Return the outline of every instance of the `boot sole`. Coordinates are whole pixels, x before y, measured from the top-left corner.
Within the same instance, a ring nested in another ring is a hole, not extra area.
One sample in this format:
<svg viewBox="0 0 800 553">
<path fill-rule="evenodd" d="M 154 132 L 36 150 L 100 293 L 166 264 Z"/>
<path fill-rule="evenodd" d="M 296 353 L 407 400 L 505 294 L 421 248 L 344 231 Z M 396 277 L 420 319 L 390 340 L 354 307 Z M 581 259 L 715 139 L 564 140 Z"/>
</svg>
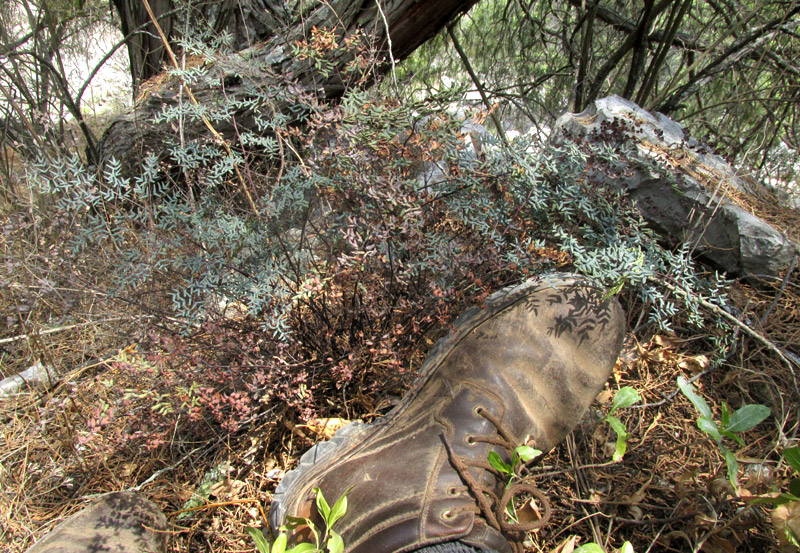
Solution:
<svg viewBox="0 0 800 553">
<path fill-rule="evenodd" d="M 382 418 L 369 424 L 358 422 L 353 422 L 339 429 L 330 440 L 317 443 L 302 455 L 296 467 L 285 474 L 277 486 L 272 498 L 269 517 L 269 522 L 273 532 L 277 532 L 285 517 L 283 505 L 285 499 L 295 483 L 319 464 L 323 465 L 361 442 L 364 435 L 377 430 L 384 424 L 388 424 L 405 409 L 449 352 L 469 333 L 485 321 L 528 295 L 531 289 L 550 287 L 554 288 L 580 283 L 589 286 L 594 286 L 589 280 L 578 275 L 567 273 L 555 273 L 517 285 L 504 288 L 494 293 L 480 306 L 475 306 L 468 309 L 453 322 L 454 330 L 437 341 L 419 371 L 419 375 L 412 386 L 398 405 Z M 331 505 L 337 498 L 326 498 Z"/>
</svg>

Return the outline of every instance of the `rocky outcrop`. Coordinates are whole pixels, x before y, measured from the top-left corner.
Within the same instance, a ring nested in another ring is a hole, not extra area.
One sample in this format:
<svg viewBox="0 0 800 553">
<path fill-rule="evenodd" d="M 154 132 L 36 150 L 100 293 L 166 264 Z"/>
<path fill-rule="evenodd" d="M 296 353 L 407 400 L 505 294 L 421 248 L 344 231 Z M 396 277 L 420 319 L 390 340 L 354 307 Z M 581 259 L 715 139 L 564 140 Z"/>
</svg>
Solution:
<svg viewBox="0 0 800 553">
<path fill-rule="evenodd" d="M 615 166 L 606 179 L 609 185 L 625 190 L 638 207 L 644 219 L 668 241 L 687 243 L 693 252 L 731 275 L 776 277 L 789 266 L 799 249 L 786 235 L 748 210 L 748 189 L 729 164 L 689 136 L 678 123 L 659 113 L 650 113 L 631 102 L 616 95 L 595 101 L 585 112 L 577 114 L 566 113 L 557 120 L 551 140 L 558 144 L 570 140 L 582 145 L 590 143 L 605 143 L 626 155 L 626 167 Z M 599 156 L 596 149 L 590 148 L 591 155 Z"/>
</svg>

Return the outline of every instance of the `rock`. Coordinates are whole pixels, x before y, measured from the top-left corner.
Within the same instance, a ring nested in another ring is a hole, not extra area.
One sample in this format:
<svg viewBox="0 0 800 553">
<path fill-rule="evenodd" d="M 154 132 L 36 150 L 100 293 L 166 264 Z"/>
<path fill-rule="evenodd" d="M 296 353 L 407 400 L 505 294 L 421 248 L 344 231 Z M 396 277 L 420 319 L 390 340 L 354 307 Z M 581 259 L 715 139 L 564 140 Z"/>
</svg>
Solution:
<svg viewBox="0 0 800 553">
<path fill-rule="evenodd" d="M 27 387 L 33 388 L 40 387 L 50 388 L 60 380 L 58 374 L 54 369 L 45 367 L 41 362 L 39 362 L 18 374 L 6 378 L 0 381 L 0 398 L 19 393 L 23 389 Z"/>
<path fill-rule="evenodd" d="M 693 253 L 732 275 L 776 277 L 789 266 L 799 249 L 786 235 L 738 204 L 747 205 L 748 187 L 729 164 L 687 135 L 681 125 L 662 114 L 651 114 L 630 101 L 617 96 L 611 96 L 596 101 L 581 114 L 563 114 L 556 123 L 550 140 L 557 145 L 571 140 L 580 146 L 589 143 L 604 143 L 628 155 L 625 166 L 616 165 L 603 172 L 609 185 L 624 190 L 636 204 L 646 221 L 668 241 L 687 243 Z M 593 161 L 602 164 L 604 160 L 592 149 Z"/>
<path fill-rule="evenodd" d="M 165 553 L 167 538 L 166 529 L 166 518 L 154 503 L 133 493 L 127 492 L 115 492 L 104 496 L 91 505 L 69 517 L 25 552 L 28 553 L 84 553 L 97 552 L 122 553 Z"/>
</svg>

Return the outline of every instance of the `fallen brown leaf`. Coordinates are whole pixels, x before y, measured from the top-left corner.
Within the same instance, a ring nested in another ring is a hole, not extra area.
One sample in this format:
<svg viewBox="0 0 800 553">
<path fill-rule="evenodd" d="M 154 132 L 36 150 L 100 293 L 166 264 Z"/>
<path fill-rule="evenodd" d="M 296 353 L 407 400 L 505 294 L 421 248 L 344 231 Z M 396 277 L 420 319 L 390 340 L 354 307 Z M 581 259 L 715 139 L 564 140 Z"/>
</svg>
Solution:
<svg viewBox="0 0 800 553">
<path fill-rule="evenodd" d="M 793 501 L 777 507 L 772 511 L 771 519 L 779 540 L 781 553 L 798 552 L 798 546 L 797 537 L 800 536 L 800 502 Z"/>
<path fill-rule="evenodd" d="M 318 419 L 313 419 L 306 424 L 302 425 L 296 425 L 299 427 L 307 428 L 323 440 L 328 440 L 332 438 L 336 431 L 350 423 L 350 420 L 339 418 L 322 418 Z"/>
<path fill-rule="evenodd" d="M 553 549 L 548 553 L 571 553 L 575 550 L 576 542 L 578 536 L 573 535 L 573 536 L 567 538 L 561 542 Z"/>
</svg>

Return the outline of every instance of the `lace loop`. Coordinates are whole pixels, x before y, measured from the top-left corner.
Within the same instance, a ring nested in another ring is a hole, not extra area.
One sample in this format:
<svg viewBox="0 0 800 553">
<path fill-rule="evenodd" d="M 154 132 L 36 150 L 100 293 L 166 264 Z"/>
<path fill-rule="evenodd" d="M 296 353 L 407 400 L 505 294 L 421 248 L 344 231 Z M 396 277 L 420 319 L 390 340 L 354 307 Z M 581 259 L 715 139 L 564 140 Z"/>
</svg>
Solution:
<svg viewBox="0 0 800 553">
<path fill-rule="evenodd" d="M 485 460 L 476 460 L 466 461 L 455 454 L 446 436 L 441 435 L 451 463 L 476 501 L 478 510 L 488 525 L 501 532 L 509 538 L 514 552 L 522 551 L 521 541 L 525 533 L 539 528 L 545 525 L 551 516 L 551 507 L 549 501 L 541 491 L 529 482 L 519 481 L 504 487 L 504 491 L 499 498 L 494 491 L 482 485 L 469 472 L 469 467 L 476 467 L 491 472 L 501 483 L 504 477 Z M 509 502 L 522 495 L 529 495 L 541 505 L 542 513 L 540 519 L 527 522 L 509 522 L 506 507 Z M 516 446 L 516 440 L 500 421 L 485 409 L 479 407 L 475 412 L 490 422 L 498 432 L 496 436 L 471 436 L 468 440 L 491 444 L 501 447 L 512 453 Z"/>
<path fill-rule="evenodd" d="M 500 528 L 507 533 L 525 533 L 542 527 L 548 522 L 551 515 L 551 507 L 549 501 L 539 489 L 527 482 L 516 482 L 507 487 L 500 499 L 497 505 L 497 518 L 500 524 Z M 510 523 L 506 521 L 505 511 L 506 505 L 516 497 L 524 494 L 528 494 L 537 500 L 541 506 L 543 511 L 539 519 L 528 522 L 516 522 Z"/>
</svg>

